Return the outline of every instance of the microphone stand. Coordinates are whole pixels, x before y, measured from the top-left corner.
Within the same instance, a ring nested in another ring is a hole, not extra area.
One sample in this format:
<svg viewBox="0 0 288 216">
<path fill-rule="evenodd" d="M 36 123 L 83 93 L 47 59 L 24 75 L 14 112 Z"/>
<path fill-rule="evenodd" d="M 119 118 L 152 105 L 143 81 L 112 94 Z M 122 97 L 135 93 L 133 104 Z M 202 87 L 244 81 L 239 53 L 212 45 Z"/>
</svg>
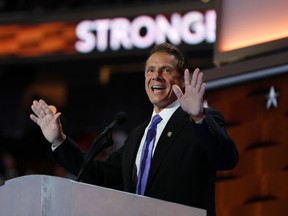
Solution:
<svg viewBox="0 0 288 216">
<path fill-rule="evenodd" d="M 76 179 L 76 181 L 80 181 L 82 176 L 82 174 L 86 167 L 89 162 L 99 153 L 104 149 L 112 145 L 113 145 L 113 141 L 111 132 L 107 133 L 109 131 L 105 130 L 104 132 L 100 133 L 100 135 L 96 137 L 87 154 L 83 163 Z M 105 140 L 102 139 L 105 138 Z"/>
<path fill-rule="evenodd" d="M 78 174 L 76 181 L 79 181 L 86 166 L 96 154 L 97 154 L 102 150 L 112 145 L 113 143 L 111 130 L 123 122 L 126 118 L 126 113 L 124 112 L 120 112 L 116 114 L 114 118 L 114 121 L 104 129 L 94 141 L 89 150 L 86 157 L 85 158 L 83 163 Z M 104 137 L 106 139 L 103 141 Z"/>
</svg>

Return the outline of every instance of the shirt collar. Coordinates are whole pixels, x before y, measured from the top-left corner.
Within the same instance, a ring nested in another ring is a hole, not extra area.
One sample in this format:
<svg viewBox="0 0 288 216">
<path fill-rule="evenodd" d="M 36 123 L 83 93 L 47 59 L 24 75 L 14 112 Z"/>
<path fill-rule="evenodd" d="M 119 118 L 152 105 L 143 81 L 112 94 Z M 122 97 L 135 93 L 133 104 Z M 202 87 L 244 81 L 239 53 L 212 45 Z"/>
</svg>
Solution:
<svg viewBox="0 0 288 216">
<path fill-rule="evenodd" d="M 176 100 L 165 108 L 159 113 L 157 113 L 161 116 L 162 120 L 163 121 L 168 122 L 168 121 L 172 115 L 177 109 L 180 105 L 179 101 L 177 100 Z M 152 117 L 157 114 L 154 109 L 153 112 Z"/>
</svg>

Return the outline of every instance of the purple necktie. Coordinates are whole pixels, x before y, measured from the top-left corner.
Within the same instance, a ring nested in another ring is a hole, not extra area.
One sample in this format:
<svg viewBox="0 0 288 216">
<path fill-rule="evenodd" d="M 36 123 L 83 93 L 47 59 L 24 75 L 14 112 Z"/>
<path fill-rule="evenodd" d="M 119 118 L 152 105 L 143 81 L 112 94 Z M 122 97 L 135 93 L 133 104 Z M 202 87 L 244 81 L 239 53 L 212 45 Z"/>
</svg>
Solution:
<svg viewBox="0 0 288 216">
<path fill-rule="evenodd" d="M 151 123 L 148 129 L 147 135 L 145 140 L 141 155 L 140 166 L 140 168 L 137 181 L 136 194 L 144 195 L 145 190 L 148 177 L 152 155 L 153 148 L 155 140 L 157 124 L 163 119 L 158 115 L 155 115 L 153 118 Z"/>
</svg>

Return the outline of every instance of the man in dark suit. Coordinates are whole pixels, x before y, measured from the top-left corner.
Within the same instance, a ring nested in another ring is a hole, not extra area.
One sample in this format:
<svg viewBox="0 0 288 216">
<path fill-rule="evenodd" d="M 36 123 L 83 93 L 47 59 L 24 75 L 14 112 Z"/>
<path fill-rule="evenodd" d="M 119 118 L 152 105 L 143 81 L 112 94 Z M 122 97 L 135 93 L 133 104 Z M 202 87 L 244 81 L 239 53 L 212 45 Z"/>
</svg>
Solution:
<svg viewBox="0 0 288 216">
<path fill-rule="evenodd" d="M 167 43 L 154 46 L 148 57 L 145 68 L 145 90 L 154 108 L 151 116 L 160 115 L 161 119 L 157 126 L 156 133 L 150 153 L 152 158 L 150 165 L 144 165 L 142 151 L 145 147 L 145 139 L 151 120 L 149 119 L 131 131 L 123 147 L 114 153 L 106 161 L 91 161 L 82 173 L 82 181 L 89 183 L 121 190 L 199 208 L 206 209 L 209 216 L 215 216 L 215 182 L 217 170 L 225 170 L 234 168 L 238 161 L 238 154 L 236 146 L 227 133 L 223 116 L 217 110 L 203 107 L 203 98 L 205 91 L 205 84 L 203 80 L 203 73 L 196 68 L 191 76 L 185 58 L 178 48 Z M 76 143 L 63 133 L 60 118 L 61 113 L 53 113 L 44 100 L 34 101 L 31 107 L 34 113 L 29 117 L 38 124 L 47 140 L 52 143 L 51 154 L 60 164 L 75 175 L 79 173 L 84 159 L 79 147 Z M 142 186 L 143 170 L 149 166 L 146 186 L 145 185 L 142 193 L 137 190 Z"/>
</svg>

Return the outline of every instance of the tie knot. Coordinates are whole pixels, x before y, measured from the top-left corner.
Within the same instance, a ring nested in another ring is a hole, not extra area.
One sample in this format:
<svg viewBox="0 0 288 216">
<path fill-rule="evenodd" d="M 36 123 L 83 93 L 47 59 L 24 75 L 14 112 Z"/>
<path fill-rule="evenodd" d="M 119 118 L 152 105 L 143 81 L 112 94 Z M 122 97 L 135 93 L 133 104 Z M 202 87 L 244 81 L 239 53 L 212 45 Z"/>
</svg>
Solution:
<svg viewBox="0 0 288 216">
<path fill-rule="evenodd" d="M 158 115 L 156 115 L 152 118 L 152 122 L 151 123 L 150 128 L 155 128 L 158 123 L 162 120 L 161 116 L 157 114 Z"/>
</svg>

